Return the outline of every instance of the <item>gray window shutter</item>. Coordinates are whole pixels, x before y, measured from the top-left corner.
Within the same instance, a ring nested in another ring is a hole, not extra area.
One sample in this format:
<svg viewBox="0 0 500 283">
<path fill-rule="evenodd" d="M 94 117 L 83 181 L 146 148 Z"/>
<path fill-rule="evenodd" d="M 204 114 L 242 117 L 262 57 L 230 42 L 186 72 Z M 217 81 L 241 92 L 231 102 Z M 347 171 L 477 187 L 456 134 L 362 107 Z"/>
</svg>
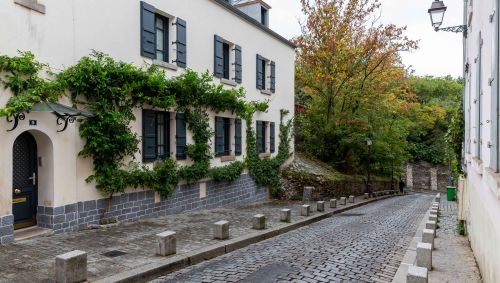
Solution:
<svg viewBox="0 0 500 283">
<path fill-rule="evenodd" d="M 183 20 L 179 18 L 177 18 L 176 25 L 176 32 L 177 36 L 176 47 L 177 57 L 175 61 L 175 62 L 179 67 L 186 68 L 187 64 L 187 46 L 186 21 Z"/>
<path fill-rule="evenodd" d="M 216 156 L 220 156 L 224 154 L 224 119 L 221 117 L 215 117 L 215 150 Z"/>
<path fill-rule="evenodd" d="M 264 71 L 262 67 L 262 57 L 259 55 L 257 55 L 256 58 L 256 85 L 257 89 L 264 89 L 264 85 L 262 84 L 264 73 Z"/>
<path fill-rule="evenodd" d="M 235 119 L 235 154 L 236 156 L 240 156 L 242 153 L 242 126 L 241 119 Z"/>
<path fill-rule="evenodd" d="M 156 158 L 157 141 L 156 134 L 156 116 L 154 111 L 147 110 L 143 110 L 142 114 L 143 126 L 142 140 L 143 146 L 143 162 L 154 161 Z"/>
<path fill-rule="evenodd" d="M 176 116 L 176 157 L 179 161 L 180 160 L 186 159 L 186 131 L 185 114 L 183 113 L 177 113 Z"/>
<path fill-rule="evenodd" d="M 242 83 L 242 51 L 241 46 L 237 45 L 235 45 L 235 76 L 234 80 L 238 83 Z"/>
<path fill-rule="evenodd" d="M 270 89 L 272 93 L 275 93 L 275 71 L 276 73 L 275 66 L 275 62 L 273 61 L 271 61 L 270 66 Z"/>
<path fill-rule="evenodd" d="M 256 128 L 257 136 L 256 134 L 257 144 L 257 148 L 259 153 L 260 153 L 264 152 L 263 147 L 264 149 L 264 145 L 262 141 L 263 137 L 262 132 L 263 126 L 262 121 L 257 121 L 256 124 Z"/>
<path fill-rule="evenodd" d="M 223 64 L 224 60 L 223 55 L 223 39 L 215 34 L 214 39 L 214 76 L 220 78 L 224 77 L 223 76 L 224 71 Z"/>
<path fill-rule="evenodd" d="M 140 19 L 141 23 L 140 28 L 141 28 L 140 32 L 141 36 L 141 55 L 152 59 L 156 59 L 156 49 L 155 26 L 155 7 L 145 2 L 141 1 L 140 4 L 141 10 Z"/>
<path fill-rule="evenodd" d="M 273 153 L 275 152 L 275 124 L 274 122 L 270 122 L 270 152 Z"/>
</svg>

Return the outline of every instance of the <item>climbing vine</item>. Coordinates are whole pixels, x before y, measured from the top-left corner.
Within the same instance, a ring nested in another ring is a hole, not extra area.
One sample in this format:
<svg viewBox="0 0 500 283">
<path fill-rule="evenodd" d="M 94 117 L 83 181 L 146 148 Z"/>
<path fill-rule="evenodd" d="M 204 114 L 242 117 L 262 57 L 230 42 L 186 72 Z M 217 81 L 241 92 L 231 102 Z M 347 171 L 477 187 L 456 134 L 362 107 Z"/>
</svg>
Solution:
<svg viewBox="0 0 500 283">
<path fill-rule="evenodd" d="M 271 187 L 275 193 L 279 188 L 279 168 L 290 154 L 290 122 L 283 123 L 284 111 L 281 116 L 279 153 L 277 157 L 260 159 L 258 155 L 252 125 L 253 114 L 257 111 L 267 111 L 268 105 L 266 101 L 246 102 L 243 88 L 237 89 L 226 89 L 221 85 L 214 84 L 210 75 L 206 73 L 200 75 L 190 70 L 175 78 L 167 78 L 162 70 L 154 66 L 144 69 L 124 62 L 116 61 L 102 53 L 94 52 L 89 56 L 83 57 L 77 64 L 58 73 L 46 72 L 47 79 L 40 78 L 40 72 L 49 67 L 36 61 L 32 53 L 22 53 L 16 57 L 0 56 L 0 73 L 4 74 L 0 82 L 14 94 L 0 111 L 0 116 L 8 116 L 30 110 L 34 104 L 44 101 L 56 101 L 62 96 L 68 93 L 75 106 L 93 112 L 94 116 L 80 121 L 80 136 L 86 141 L 79 155 L 93 159 L 94 171 L 85 181 L 96 183 L 96 187 L 104 194 L 110 196 L 114 194 L 124 192 L 127 187 L 148 188 L 168 196 L 180 181 L 195 182 L 207 177 L 220 181 L 233 181 L 238 179 L 246 166 L 255 178 L 257 184 Z M 184 112 L 188 129 L 192 132 L 194 143 L 187 145 L 186 154 L 192 161 L 191 165 L 180 166 L 171 158 L 156 161 L 152 167 L 140 164 L 133 158 L 138 149 L 141 138 L 130 128 L 135 118 L 135 110 L 143 107 L 158 110 Z M 226 166 L 210 169 L 210 161 L 212 157 L 209 141 L 214 134 L 210 127 L 208 110 L 216 112 L 229 111 L 247 121 L 247 158 L 245 162 L 234 162 Z"/>
</svg>

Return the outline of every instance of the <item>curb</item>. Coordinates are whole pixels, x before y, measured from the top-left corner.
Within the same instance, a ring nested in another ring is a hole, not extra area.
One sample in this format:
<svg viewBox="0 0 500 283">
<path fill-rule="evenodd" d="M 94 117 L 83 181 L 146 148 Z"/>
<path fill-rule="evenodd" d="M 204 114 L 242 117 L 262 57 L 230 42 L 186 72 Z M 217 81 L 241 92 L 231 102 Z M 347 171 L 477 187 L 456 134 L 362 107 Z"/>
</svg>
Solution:
<svg viewBox="0 0 500 283">
<path fill-rule="evenodd" d="M 377 201 L 397 196 L 404 196 L 399 194 L 393 194 L 374 198 L 340 208 L 327 212 L 317 212 L 308 218 L 279 227 L 271 228 L 264 231 L 255 232 L 219 243 L 215 244 L 181 255 L 176 255 L 160 261 L 146 265 L 108 277 L 93 281 L 97 283 L 114 283 L 145 282 L 162 273 L 172 272 L 188 266 L 197 264 L 234 251 L 265 240 L 297 229 L 325 219 L 337 214 Z"/>
</svg>

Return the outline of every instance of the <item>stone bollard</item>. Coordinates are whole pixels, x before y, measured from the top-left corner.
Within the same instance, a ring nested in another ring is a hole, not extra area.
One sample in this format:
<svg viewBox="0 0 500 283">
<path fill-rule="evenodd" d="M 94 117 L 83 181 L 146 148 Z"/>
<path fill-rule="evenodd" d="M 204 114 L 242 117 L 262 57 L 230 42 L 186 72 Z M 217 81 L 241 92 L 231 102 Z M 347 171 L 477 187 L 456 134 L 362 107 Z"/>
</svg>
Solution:
<svg viewBox="0 0 500 283">
<path fill-rule="evenodd" d="M 369 199 L 369 193 L 365 193 L 364 195 L 364 199 Z"/>
<path fill-rule="evenodd" d="M 435 231 L 433 230 L 428 229 L 424 229 L 422 235 L 422 242 L 425 243 L 431 244 L 433 249 L 434 249 L 434 239 Z"/>
<path fill-rule="evenodd" d="M 325 204 L 324 206 L 325 202 L 323 201 L 318 201 L 317 204 L 317 211 L 321 212 L 325 211 Z"/>
<path fill-rule="evenodd" d="M 436 230 L 437 227 L 435 226 L 437 226 L 435 221 L 427 221 L 426 223 L 426 227 L 424 228 L 431 230 Z"/>
<path fill-rule="evenodd" d="M 330 202 L 330 208 L 336 208 L 337 204 L 337 199 L 331 199 Z"/>
<path fill-rule="evenodd" d="M 79 282 L 83 282 L 87 280 L 87 253 L 79 250 L 75 250 L 61 255 L 56 256 L 55 270 L 56 274 L 56 282 L 66 283 Z"/>
<path fill-rule="evenodd" d="M 282 209 L 280 215 L 280 221 L 285 222 L 286 222 L 290 223 L 291 221 L 291 210 L 289 209 Z"/>
<path fill-rule="evenodd" d="M 315 188 L 311 186 L 305 186 L 303 192 L 303 201 L 310 201 L 312 199 L 312 195 Z"/>
<path fill-rule="evenodd" d="M 341 197 L 340 200 L 340 205 L 346 205 L 346 197 Z"/>
<path fill-rule="evenodd" d="M 410 267 L 409 265 L 406 281 L 408 283 L 427 283 L 428 281 L 428 270 L 424 267 L 420 267 L 412 265 Z"/>
<path fill-rule="evenodd" d="M 440 193 L 438 193 L 435 197 L 435 202 L 438 202 L 439 204 L 440 200 Z"/>
<path fill-rule="evenodd" d="M 309 216 L 310 214 L 311 208 L 310 210 L 310 205 L 302 205 L 301 210 L 301 216 Z"/>
<path fill-rule="evenodd" d="M 429 214 L 429 221 L 433 221 L 437 222 L 437 214 Z"/>
<path fill-rule="evenodd" d="M 166 231 L 156 235 L 157 242 L 156 245 L 156 254 L 162 256 L 166 256 L 171 255 L 176 253 L 176 233 L 172 231 Z"/>
<path fill-rule="evenodd" d="M 432 270 L 432 245 L 428 243 L 418 242 L 417 247 L 416 265 L 420 267 L 426 267 L 428 271 Z"/>
<path fill-rule="evenodd" d="M 349 203 L 354 203 L 355 199 L 356 198 L 352 195 L 350 195 L 348 199 L 349 201 Z"/>
<path fill-rule="evenodd" d="M 214 234 L 214 239 L 224 240 L 229 238 L 229 222 L 224 220 L 220 221 L 219 221 L 213 224 Z"/>
<path fill-rule="evenodd" d="M 262 230 L 266 228 L 266 219 L 265 215 L 261 214 L 257 214 L 253 216 L 253 229 Z"/>
<path fill-rule="evenodd" d="M 430 214 L 434 214 L 437 215 L 438 213 L 439 212 L 435 209 L 431 209 L 430 212 Z"/>
</svg>

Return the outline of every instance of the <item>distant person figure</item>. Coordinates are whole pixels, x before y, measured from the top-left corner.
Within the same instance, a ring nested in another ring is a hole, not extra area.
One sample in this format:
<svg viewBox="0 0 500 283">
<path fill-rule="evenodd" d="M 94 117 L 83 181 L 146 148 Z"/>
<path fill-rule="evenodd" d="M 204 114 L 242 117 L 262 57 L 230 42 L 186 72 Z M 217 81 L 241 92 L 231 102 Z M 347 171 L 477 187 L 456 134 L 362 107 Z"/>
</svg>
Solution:
<svg viewBox="0 0 500 283">
<path fill-rule="evenodd" d="M 400 178 L 399 185 L 399 189 L 402 194 L 404 191 L 405 184 L 403 180 L 401 179 Z"/>
</svg>

